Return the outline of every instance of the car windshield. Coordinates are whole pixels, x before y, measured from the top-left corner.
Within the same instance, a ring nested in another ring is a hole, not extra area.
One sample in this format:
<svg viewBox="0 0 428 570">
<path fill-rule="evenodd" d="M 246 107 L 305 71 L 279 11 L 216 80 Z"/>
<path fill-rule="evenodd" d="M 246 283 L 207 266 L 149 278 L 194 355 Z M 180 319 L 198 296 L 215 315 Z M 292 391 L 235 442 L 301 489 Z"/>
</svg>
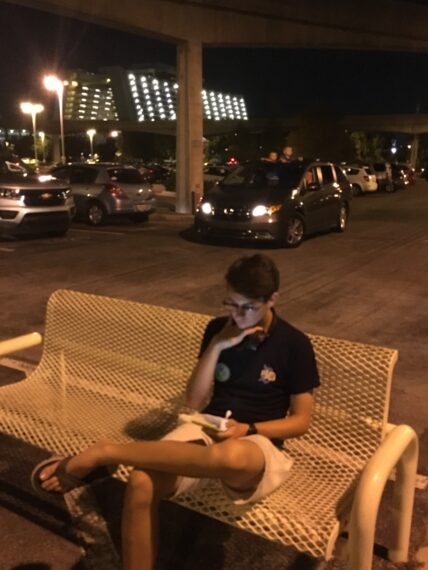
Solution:
<svg viewBox="0 0 428 570">
<path fill-rule="evenodd" d="M 280 189 L 287 190 L 295 188 L 299 183 L 302 177 L 304 167 L 302 163 L 297 162 L 289 164 L 273 163 L 259 163 L 239 166 L 221 182 L 221 187 L 228 190 L 247 188 L 252 188 L 256 189 L 260 188 L 273 187 Z"/>
<path fill-rule="evenodd" d="M 137 169 L 125 168 L 108 168 L 108 174 L 110 179 L 115 182 L 124 183 L 131 183 L 140 184 L 144 182 L 144 179 L 140 173 Z"/>
</svg>

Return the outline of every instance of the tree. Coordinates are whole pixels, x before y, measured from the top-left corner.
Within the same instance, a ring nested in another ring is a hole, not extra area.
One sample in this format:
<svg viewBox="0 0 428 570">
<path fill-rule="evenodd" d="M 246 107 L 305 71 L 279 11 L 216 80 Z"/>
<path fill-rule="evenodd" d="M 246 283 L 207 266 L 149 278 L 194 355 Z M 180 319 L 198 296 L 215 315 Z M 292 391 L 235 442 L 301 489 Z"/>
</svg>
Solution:
<svg viewBox="0 0 428 570">
<path fill-rule="evenodd" d="M 325 109 L 319 107 L 310 110 L 299 116 L 297 120 L 297 126 L 289 135 L 286 143 L 293 147 L 294 153 L 298 156 L 303 156 L 309 158 L 319 158 L 338 162 L 352 160 L 354 157 L 354 151 L 351 140 L 350 134 L 344 129 L 341 117 Z"/>
<path fill-rule="evenodd" d="M 385 146 L 385 141 L 379 134 L 371 134 L 361 131 L 355 131 L 351 133 L 351 138 L 354 148 L 355 156 L 358 160 L 365 161 L 378 161 L 382 160 L 382 150 Z"/>
</svg>

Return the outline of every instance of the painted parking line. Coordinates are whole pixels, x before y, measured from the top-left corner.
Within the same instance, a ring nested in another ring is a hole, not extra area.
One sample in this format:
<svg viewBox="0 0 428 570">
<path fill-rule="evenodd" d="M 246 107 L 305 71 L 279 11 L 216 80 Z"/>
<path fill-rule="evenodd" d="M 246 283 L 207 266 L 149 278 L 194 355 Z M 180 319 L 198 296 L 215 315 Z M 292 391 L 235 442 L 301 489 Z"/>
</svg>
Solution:
<svg viewBox="0 0 428 570">
<path fill-rule="evenodd" d="M 14 248 L 0 247 L 0 251 L 9 252 L 15 252 L 16 250 Z"/>
<path fill-rule="evenodd" d="M 122 236 L 127 234 L 124 232 L 118 232 L 107 230 L 84 229 L 82 229 L 72 228 L 72 229 L 68 231 L 75 232 L 80 232 L 92 234 L 95 233 L 107 235 L 118 235 Z"/>
</svg>

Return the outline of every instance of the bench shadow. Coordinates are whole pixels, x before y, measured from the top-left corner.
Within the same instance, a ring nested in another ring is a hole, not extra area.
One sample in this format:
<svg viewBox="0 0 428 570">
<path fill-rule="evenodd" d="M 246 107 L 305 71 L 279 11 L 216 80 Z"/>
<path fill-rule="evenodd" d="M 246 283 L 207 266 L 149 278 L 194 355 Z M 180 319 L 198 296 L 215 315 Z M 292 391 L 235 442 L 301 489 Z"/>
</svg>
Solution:
<svg viewBox="0 0 428 570">
<path fill-rule="evenodd" d="M 217 570 L 224 567 L 224 552 L 223 547 L 230 535 L 231 528 L 223 524 L 168 501 L 162 501 L 159 512 L 159 527 L 160 541 L 155 570 L 169 570 L 174 567 L 183 570 L 198 570 L 202 567 L 206 570 Z M 112 479 L 96 485 L 92 489 L 99 512 L 104 520 L 114 547 L 119 556 L 122 550 L 121 533 L 120 523 L 125 491 L 125 483 Z"/>
</svg>

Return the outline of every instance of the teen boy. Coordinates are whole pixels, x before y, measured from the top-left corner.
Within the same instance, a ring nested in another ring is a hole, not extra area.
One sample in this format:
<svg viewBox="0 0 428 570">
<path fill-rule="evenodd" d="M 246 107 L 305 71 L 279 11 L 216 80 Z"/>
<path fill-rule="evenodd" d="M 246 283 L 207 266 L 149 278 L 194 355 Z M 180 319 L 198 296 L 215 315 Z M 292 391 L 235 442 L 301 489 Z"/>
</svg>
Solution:
<svg viewBox="0 0 428 570">
<path fill-rule="evenodd" d="M 313 405 L 312 389 L 320 385 L 312 346 L 306 336 L 275 314 L 274 306 L 278 296 L 279 272 L 270 257 L 260 254 L 240 258 L 231 265 L 226 274 L 226 292 L 223 305 L 228 315 L 213 320 L 208 324 L 201 346 L 199 359 L 188 382 L 186 393 L 186 404 L 197 410 L 218 416 L 230 415 L 225 431 L 213 431 L 192 423 L 183 423 L 159 441 L 140 441 L 124 444 L 102 442 L 75 456 L 59 460 L 55 458 L 38 466 L 33 473 L 33 482 L 47 492 L 63 492 L 78 484 L 97 467 L 122 463 L 134 466 L 127 487 L 122 520 L 123 570 L 149 570 L 153 568 L 157 547 L 158 505 L 161 500 L 198 487 L 211 478 L 220 479 L 227 496 L 236 503 L 255 501 L 272 492 L 285 481 L 292 463 L 282 445 L 283 440 L 304 434 L 309 428 Z"/>
</svg>

